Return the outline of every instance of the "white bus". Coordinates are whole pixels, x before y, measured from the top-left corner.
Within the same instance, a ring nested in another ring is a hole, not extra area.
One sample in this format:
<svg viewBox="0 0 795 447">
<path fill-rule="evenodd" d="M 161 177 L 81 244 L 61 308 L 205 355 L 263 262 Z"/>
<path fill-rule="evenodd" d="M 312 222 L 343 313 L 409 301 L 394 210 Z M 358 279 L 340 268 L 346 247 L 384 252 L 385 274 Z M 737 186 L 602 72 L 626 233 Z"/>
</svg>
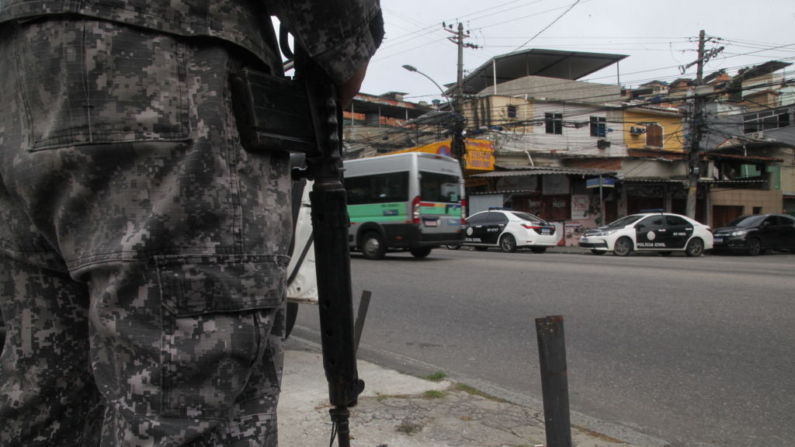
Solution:
<svg viewBox="0 0 795 447">
<path fill-rule="evenodd" d="M 421 258 L 428 256 L 433 248 L 453 244 L 460 244 L 463 239 L 462 227 L 465 223 L 465 211 L 464 184 L 459 162 L 447 156 L 417 152 L 405 153 L 344 161 L 345 184 L 350 221 L 349 238 L 351 249 L 359 251 L 368 259 L 382 259 L 387 251 L 408 250 L 414 257 Z"/>
</svg>

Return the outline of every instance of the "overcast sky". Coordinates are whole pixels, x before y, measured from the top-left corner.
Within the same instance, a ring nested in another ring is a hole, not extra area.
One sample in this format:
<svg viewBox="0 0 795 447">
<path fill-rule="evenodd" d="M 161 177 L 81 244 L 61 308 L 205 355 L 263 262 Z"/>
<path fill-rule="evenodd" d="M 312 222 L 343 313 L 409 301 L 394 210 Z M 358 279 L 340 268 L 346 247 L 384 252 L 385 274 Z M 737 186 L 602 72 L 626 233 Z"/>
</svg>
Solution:
<svg viewBox="0 0 795 447">
<path fill-rule="evenodd" d="M 708 44 L 706 48 L 725 47 L 722 53 L 707 63 L 704 75 L 722 69 L 734 72 L 740 68 L 775 60 L 795 63 L 795 0 L 579 0 L 381 0 L 386 24 L 386 39 L 371 63 L 361 92 L 378 95 L 390 91 L 406 92 L 409 102 L 429 101 L 440 96 L 438 88 L 424 76 L 404 70 L 401 65 L 410 64 L 442 85 L 456 82 L 457 46 L 447 39 L 453 35 L 442 30 L 442 23 L 456 26 L 460 21 L 471 34 L 467 40 L 481 48 L 464 50 L 464 70 L 473 70 L 497 55 L 533 48 L 622 54 L 629 56 L 619 63 L 621 84 L 630 87 L 652 80 L 671 81 L 680 77 L 696 77 L 695 65 L 682 76 L 678 67 L 696 60 L 698 31 L 704 29 L 708 37 L 723 39 Z M 612 66 L 587 77 L 591 82 L 618 83 L 617 70 Z M 795 79 L 795 64 L 786 70 L 787 77 Z"/>
</svg>

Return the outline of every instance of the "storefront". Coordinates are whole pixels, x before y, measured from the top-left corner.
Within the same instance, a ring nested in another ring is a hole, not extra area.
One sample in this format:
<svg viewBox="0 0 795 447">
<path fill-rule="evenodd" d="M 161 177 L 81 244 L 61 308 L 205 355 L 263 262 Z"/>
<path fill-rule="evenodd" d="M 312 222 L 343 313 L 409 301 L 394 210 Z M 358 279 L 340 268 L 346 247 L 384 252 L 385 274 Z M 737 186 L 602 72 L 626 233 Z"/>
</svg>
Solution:
<svg viewBox="0 0 795 447">
<path fill-rule="evenodd" d="M 544 167 L 524 167 L 515 169 L 504 170 L 472 175 L 467 182 L 467 191 L 470 206 L 469 214 L 496 207 L 528 212 L 556 224 L 560 228 L 561 245 L 576 245 L 580 233 L 586 229 L 598 226 L 603 220 L 607 221 L 616 216 L 611 216 L 610 209 L 615 215 L 617 195 L 613 187 L 614 182 L 601 182 L 602 188 L 596 187 L 589 188 L 588 181 L 602 177 L 613 179 L 617 173 L 605 170 Z M 600 202 L 604 202 L 605 215 L 603 217 Z"/>
</svg>

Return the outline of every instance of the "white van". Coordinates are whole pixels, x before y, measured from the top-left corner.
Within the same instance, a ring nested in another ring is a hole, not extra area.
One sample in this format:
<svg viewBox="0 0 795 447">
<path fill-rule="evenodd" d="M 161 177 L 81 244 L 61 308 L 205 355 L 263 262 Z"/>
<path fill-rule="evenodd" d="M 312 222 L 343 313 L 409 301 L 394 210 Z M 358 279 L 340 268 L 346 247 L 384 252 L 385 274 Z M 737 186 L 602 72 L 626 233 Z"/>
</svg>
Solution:
<svg viewBox="0 0 795 447">
<path fill-rule="evenodd" d="M 349 238 L 351 250 L 361 251 L 367 259 L 381 259 L 390 250 L 408 250 L 414 257 L 421 258 L 428 256 L 433 248 L 462 242 L 466 202 L 464 196 L 464 184 L 459 162 L 447 156 L 417 152 L 405 153 L 344 161 L 344 174 L 350 220 Z"/>
</svg>

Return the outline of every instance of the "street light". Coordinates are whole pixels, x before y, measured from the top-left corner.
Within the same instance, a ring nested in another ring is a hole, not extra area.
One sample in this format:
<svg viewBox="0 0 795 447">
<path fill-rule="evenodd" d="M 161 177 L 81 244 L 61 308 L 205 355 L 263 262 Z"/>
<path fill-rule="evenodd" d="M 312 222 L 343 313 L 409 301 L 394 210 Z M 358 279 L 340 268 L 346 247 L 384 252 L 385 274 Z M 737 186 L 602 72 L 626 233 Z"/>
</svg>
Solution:
<svg viewBox="0 0 795 447">
<path fill-rule="evenodd" d="M 451 143 L 451 150 L 453 157 L 458 160 L 463 169 L 465 165 L 466 146 L 463 135 L 464 129 L 464 122 L 462 114 L 459 108 L 460 105 L 457 97 L 451 101 L 449 97 L 438 83 L 429 76 L 419 70 L 414 66 L 406 64 L 401 67 L 411 72 L 420 74 L 428 79 L 436 85 L 439 89 L 442 95 L 446 100 L 448 104 L 453 110 L 453 120 L 452 125 L 453 137 Z"/>
<path fill-rule="evenodd" d="M 419 74 L 425 77 L 438 87 L 443 97 L 447 100 L 448 104 L 450 104 L 450 100 L 442 87 L 434 80 L 426 74 L 420 71 L 415 67 L 411 65 L 406 64 L 406 65 L 401 66 L 408 71 Z"/>
</svg>

